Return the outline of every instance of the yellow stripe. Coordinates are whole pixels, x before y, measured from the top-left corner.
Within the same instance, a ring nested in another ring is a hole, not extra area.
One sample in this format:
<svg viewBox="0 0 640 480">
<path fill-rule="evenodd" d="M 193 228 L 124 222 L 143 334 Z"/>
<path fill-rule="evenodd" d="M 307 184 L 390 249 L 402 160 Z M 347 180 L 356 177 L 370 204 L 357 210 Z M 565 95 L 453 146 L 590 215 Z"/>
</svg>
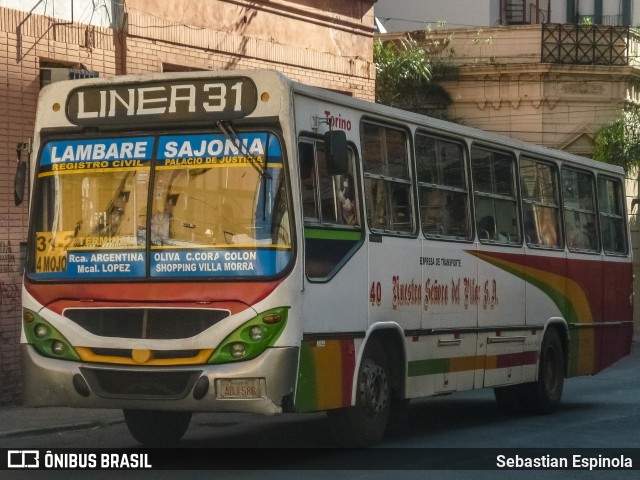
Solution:
<svg viewBox="0 0 640 480">
<path fill-rule="evenodd" d="M 74 347 L 81 359 L 86 362 L 97 363 L 103 363 L 127 365 L 161 366 L 184 365 L 200 365 L 206 363 L 213 353 L 214 349 L 203 349 L 196 355 L 192 357 L 182 358 L 160 359 L 155 359 L 152 354 L 148 361 L 142 362 L 136 362 L 133 358 L 108 355 L 100 355 L 94 354 L 91 348 L 85 347 Z"/>
<path fill-rule="evenodd" d="M 133 170 L 137 171 L 140 170 L 150 170 L 150 166 L 141 166 L 137 167 L 129 167 L 107 168 L 89 168 L 66 170 L 45 172 L 39 173 L 38 178 L 56 175 L 73 174 L 79 173 L 96 172 L 130 172 Z"/>
<path fill-rule="evenodd" d="M 314 359 L 316 375 L 316 384 L 317 406 L 322 409 L 334 408 L 342 406 L 342 384 L 341 380 L 342 370 L 342 354 L 340 341 L 336 340 L 326 340 L 323 347 L 316 346 L 311 349 Z"/>
<path fill-rule="evenodd" d="M 593 317 L 588 300 L 583 290 L 578 283 L 566 277 L 546 271 L 522 265 L 479 253 L 475 253 L 475 255 L 491 264 L 495 265 L 501 268 L 505 267 L 530 276 L 542 282 L 561 294 L 571 304 L 574 311 L 577 323 L 593 323 Z M 586 375 L 593 374 L 595 366 L 595 333 L 592 328 L 578 331 L 578 375 Z"/>
<path fill-rule="evenodd" d="M 465 357 L 459 357 L 451 358 L 450 363 L 449 372 L 461 372 L 484 368 L 484 364 L 483 357 L 471 356 Z"/>
<path fill-rule="evenodd" d="M 157 170 L 164 170 L 187 169 L 196 169 L 226 167 L 245 167 L 256 166 L 261 167 L 264 165 L 256 163 L 254 165 L 250 162 L 245 162 L 241 163 L 233 163 L 211 164 L 182 165 L 165 165 L 156 167 Z M 283 168 L 283 165 L 280 163 L 268 163 L 266 168 Z"/>
<path fill-rule="evenodd" d="M 186 250 L 215 249 L 222 249 L 226 248 L 235 249 L 261 249 L 265 248 L 272 249 L 278 249 L 289 250 L 293 247 L 290 245 L 262 244 L 204 244 L 197 247 L 199 248 L 188 248 L 184 246 L 152 246 L 151 250 Z"/>
</svg>

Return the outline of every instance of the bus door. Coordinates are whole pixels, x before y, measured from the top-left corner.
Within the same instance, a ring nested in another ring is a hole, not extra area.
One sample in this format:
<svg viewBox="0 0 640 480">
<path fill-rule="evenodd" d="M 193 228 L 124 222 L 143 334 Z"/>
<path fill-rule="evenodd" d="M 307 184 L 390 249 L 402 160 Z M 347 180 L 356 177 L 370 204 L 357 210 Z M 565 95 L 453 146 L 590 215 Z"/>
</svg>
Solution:
<svg viewBox="0 0 640 480">
<path fill-rule="evenodd" d="M 304 222 L 305 285 L 304 292 L 304 331 L 313 333 L 364 332 L 367 326 L 366 285 L 367 262 L 365 249 L 361 248 L 364 242 L 364 235 L 360 215 L 359 188 L 356 183 L 355 152 L 350 148 L 348 153 L 349 161 L 347 171 L 336 173 L 329 166 L 327 160 L 327 147 L 323 138 L 301 137 L 298 146 L 301 177 L 302 207 Z"/>
<path fill-rule="evenodd" d="M 475 146 L 470 149 L 474 188 L 476 232 L 478 243 L 478 275 L 476 288 L 478 301 L 478 356 L 484 355 L 484 373 L 483 386 L 497 386 L 521 382 L 525 354 L 523 349 L 527 339 L 525 329 L 525 282 L 518 266 L 525 263 L 517 197 L 516 162 L 512 154 Z"/>
<path fill-rule="evenodd" d="M 302 293 L 303 323 L 303 335 L 300 359 L 300 370 L 296 403 L 300 411 L 327 410 L 352 406 L 352 382 L 357 360 L 357 354 L 367 329 L 366 281 L 367 277 L 367 258 L 360 212 L 361 208 L 358 192 L 362 189 L 356 184 L 355 153 L 351 148 L 348 153 L 348 168 L 339 172 L 333 171 L 328 160 L 328 146 L 322 137 L 300 137 L 298 145 L 304 244 L 304 287 Z"/>
</svg>

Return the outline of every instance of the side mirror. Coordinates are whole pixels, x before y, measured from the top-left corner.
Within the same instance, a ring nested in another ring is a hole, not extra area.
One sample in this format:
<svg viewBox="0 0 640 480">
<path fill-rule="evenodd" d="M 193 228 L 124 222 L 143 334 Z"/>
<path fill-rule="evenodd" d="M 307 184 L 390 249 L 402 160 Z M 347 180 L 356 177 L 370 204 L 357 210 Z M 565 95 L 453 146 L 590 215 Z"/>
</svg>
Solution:
<svg viewBox="0 0 640 480">
<path fill-rule="evenodd" d="M 333 130 L 325 133 L 324 136 L 325 146 L 327 154 L 327 169 L 329 175 L 340 175 L 348 173 L 349 169 L 349 161 L 347 140 L 345 131 L 339 130 Z"/>
<path fill-rule="evenodd" d="M 14 179 L 14 201 L 16 206 L 20 205 L 23 201 L 26 182 L 26 178 L 27 162 L 21 159 L 21 155 L 23 151 L 28 151 L 28 146 L 24 143 L 18 143 L 16 150 L 18 160 L 17 161 L 16 173 Z"/>
</svg>

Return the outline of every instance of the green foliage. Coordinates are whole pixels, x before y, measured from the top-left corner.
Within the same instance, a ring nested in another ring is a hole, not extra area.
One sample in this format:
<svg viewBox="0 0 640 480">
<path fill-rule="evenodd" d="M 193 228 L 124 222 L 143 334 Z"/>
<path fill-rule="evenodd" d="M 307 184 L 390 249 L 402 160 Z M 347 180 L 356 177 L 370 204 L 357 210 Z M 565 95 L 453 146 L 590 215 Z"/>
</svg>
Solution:
<svg viewBox="0 0 640 480">
<path fill-rule="evenodd" d="M 458 70 L 441 61 L 433 61 L 427 49 L 408 36 L 404 39 L 393 41 L 384 41 L 376 40 L 374 44 L 374 62 L 376 66 L 376 102 L 387 105 L 428 114 L 438 112 L 437 116 L 443 116 L 442 112 L 452 101 L 450 94 L 440 85 L 439 80 L 453 77 Z M 437 48 L 442 46 L 434 43 Z"/>
<path fill-rule="evenodd" d="M 426 51 L 409 39 L 405 39 L 397 43 L 389 41 L 383 43 L 378 39 L 374 44 L 374 61 L 376 65 L 376 101 L 388 105 L 393 105 L 402 100 L 403 95 L 409 93 L 416 88 L 420 88 L 429 83 L 431 76 L 431 69 Z"/>
<path fill-rule="evenodd" d="M 594 147 L 593 158 L 608 163 L 623 167 L 628 173 L 637 169 L 640 165 L 640 110 L 637 108 L 630 108 L 622 111 L 618 115 L 613 121 L 603 126 L 596 135 L 594 142 Z"/>
</svg>

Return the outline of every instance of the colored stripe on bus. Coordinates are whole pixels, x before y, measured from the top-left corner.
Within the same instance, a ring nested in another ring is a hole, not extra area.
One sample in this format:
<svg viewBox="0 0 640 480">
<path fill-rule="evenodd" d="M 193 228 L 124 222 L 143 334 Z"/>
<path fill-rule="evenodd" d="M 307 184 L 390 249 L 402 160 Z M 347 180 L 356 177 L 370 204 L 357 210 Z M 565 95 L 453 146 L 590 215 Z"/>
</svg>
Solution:
<svg viewBox="0 0 640 480">
<path fill-rule="evenodd" d="M 520 366 L 537 364 L 538 355 L 538 351 L 528 351 L 511 354 L 495 355 L 486 355 L 470 356 L 450 358 L 444 358 L 410 361 L 408 363 L 408 376 L 412 377 L 436 374 L 461 372 L 481 369 L 490 370 Z"/>
<path fill-rule="evenodd" d="M 467 251 L 471 254 L 486 262 L 512 274 L 538 288 L 550 298 L 558 308 L 569 325 L 576 324 L 589 324 L 593 322 L 592 309 L 587 294 L 581 284 L 577 280 L 553 271 L 551 263 L 548 264 L 550 270 L 544 270 L 527 264 L 528 257 L 523 255 L 519 256 L 494 253 Z M 595 374 L 595 334 L 592 328 L 576 330 L 571 339 L 571 346 L 570 350 L 573 354 L 569 359 L 569 376 Z"/>
<path fill-rule="evenodd" d="M 304 235 L 306 239 L 329 240 L 358 241 L 362 238 L 362 231 L 340 230 L 312 228 L 305 228 Z"/>
<path fill-rule="evenodd" d="M 333 339 L 331 340 L 313 340 L 303 341 L 301 346 L 299 375 L 296 393 L 296 406 L 299 412 L 308 412 L 351 406 L 352 382 L 355 366 L 355 351 L 353 339 Z"/>
</svg>

